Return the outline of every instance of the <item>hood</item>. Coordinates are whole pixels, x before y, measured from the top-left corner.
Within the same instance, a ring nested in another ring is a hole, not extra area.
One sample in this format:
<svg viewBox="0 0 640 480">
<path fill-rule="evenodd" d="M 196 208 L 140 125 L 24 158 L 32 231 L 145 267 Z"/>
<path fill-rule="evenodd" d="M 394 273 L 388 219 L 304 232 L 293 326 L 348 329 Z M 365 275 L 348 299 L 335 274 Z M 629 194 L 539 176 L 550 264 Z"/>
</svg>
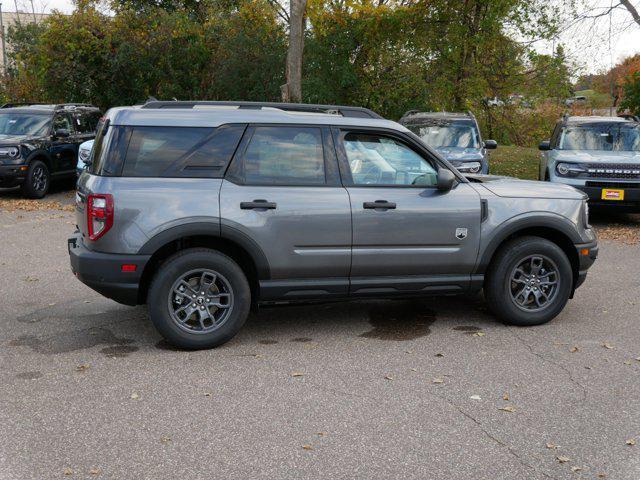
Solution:
<svg viewBox="0 0 640 480">
<path fill-rule="evenodd" d="M 14 135 L 0 134 L 0 146 L 16 146 L 25 141 L 27 141 L 34 137 L 27 135 Z"/>
<path fill-rule="evenodd" d="M 579 200 L 587 197 L 584 193 L 568 185 L 539 181 L 521 180 L 509 177 L 503 177 L 491 175 L 465 175 L 473 183 L 480 183 L 491 192 L 501 197 L 518 198 L 533 198 L 568 199 Z"/>
<path fill-rule="evenodd" d="M 627 162 L 632 163 L 640 163 L 640 151 L 597 151 L 575 150 L 554 150 L 554 157 L 557 161 L 568 162 L 602 163 L 610 162 L 613 163 L 623 163 Z"/>
<path fill-rule="evenodd" d="M 474 148 L 452 147 L 438 147 L 434 149 L 444 158 L 449 161 L 478 161 L 484 158 L 480 149 Z"/>
</svg>

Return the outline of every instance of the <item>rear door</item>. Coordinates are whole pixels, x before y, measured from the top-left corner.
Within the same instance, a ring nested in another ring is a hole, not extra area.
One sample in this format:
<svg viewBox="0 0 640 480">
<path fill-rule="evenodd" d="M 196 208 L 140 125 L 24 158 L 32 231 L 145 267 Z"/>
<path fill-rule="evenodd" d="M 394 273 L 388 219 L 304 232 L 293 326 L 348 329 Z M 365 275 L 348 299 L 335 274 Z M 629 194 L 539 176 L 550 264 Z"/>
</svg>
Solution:
<svg viewBox="0 0 640 480">
<path fill-rule="evenodd" d="M 478 193 L 467 183 L 458 182 L 452 190 L 444 192 L 437 189 L 437 162 L 409 137 L 388 131 L 336 129 L 335 135 L 342 176 L 349 193 L 353 219 L 353 238 L 351 280 L 351 291 L 355 294 L 463 290 L 469 285 L 479 246 L 481 214 L 481 203 Z"/>
<path fill-rule="evenodd" d="M 238 235 L 250 238 L 264 254 L 269 267 L 269 279 L 261 279 L 261 300 L 284 298 L 295 299 L 347 295 L 348 281 L 350 263 L 351 225 L 350 203 L 346 189 L 341 186 L 330 130 L 326 127 L 285 125 L 256 125 L 248 128 L 222 185 L 220 193 L 221 222 L 223 233 Z"/>
</svg>

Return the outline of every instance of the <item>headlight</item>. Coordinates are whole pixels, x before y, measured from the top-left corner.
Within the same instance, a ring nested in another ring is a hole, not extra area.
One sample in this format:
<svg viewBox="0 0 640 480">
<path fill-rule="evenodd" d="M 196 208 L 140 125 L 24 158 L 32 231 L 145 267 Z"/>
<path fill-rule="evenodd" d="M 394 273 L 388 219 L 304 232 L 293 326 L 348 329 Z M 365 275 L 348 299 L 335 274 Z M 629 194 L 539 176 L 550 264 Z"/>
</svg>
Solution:
<svg viewBox="0 0 640 480">
<path fill-rule="evenodd" d="M 482 166 L 480 162 L 459 162 L 458 165 L 454 164 L 459 171 L 462 172 L 478 173 L 481 169 Z"/>
<path fill-rule="evenodd" d="M 557 173 L 562 176 L 576 176 L 587 171 L 586 168 L 579 164 L 569 163 L 558 163 L 556 167 Z"/>
<path fill-rule="evenodd" d="M 0 147 L 0 157 L 5 157 L 14 158 L 18 157 L 19 153 L 19 148 L 15 147 Z"/>
<path fill-rule="evenodd" d="M 583 203 L 583 219 L 585 228 L 590 228 L 589 219 L 589 209 L 588 200 L 584 200 Z"/>
</svg>

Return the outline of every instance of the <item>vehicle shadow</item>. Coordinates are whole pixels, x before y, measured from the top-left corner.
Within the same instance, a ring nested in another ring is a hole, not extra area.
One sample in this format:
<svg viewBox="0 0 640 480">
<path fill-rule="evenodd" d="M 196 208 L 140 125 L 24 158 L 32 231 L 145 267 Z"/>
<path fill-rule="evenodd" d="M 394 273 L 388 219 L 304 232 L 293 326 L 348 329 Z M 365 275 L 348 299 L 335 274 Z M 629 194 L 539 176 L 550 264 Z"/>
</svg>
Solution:
<svg viewBox="0 0 640 480">
<path fill-rule="evenodd" d="M 70 204 L 73 203 L 73 193 L 75 190 L 77 180 L 74 178 L 68 178 L 70 179 L 57 180 L 51 183 L 49 191 L 42 201 L 59 201 L 64 204 L 66 203 Z M 24 200 L 25 198 L 21 192 L 20 187 L 14 187 L 10 188 L 0 188 L 0 199 L 5 200 Z M 31 200 L 37 202 L 38 200 Z"/>
</svg>

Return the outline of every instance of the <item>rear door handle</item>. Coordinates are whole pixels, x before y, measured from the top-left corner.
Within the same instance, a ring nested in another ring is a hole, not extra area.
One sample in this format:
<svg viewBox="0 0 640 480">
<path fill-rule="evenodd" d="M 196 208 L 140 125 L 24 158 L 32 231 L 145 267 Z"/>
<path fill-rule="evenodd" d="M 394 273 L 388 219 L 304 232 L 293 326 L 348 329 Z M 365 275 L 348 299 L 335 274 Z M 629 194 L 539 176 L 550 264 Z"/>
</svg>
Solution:
<svg viewBox="0 0 640 480">
<path fill-rule="evenodd" d="M 258 199 L 251 202 L 240 202 L 240 208 L 244 210 L 255 209 L 276 209 L 277 205 L 275 202 L 269 202 L 263 199 Z"/>
<path fill-rule="evenodd" d="M 364 202 L 363 204 L 363 208 L 366 209 L 395 209 L 396 207 L 396 203 L 385 201 L 387 200 L 377 200 L 373 202 Z"/>
</svg>

